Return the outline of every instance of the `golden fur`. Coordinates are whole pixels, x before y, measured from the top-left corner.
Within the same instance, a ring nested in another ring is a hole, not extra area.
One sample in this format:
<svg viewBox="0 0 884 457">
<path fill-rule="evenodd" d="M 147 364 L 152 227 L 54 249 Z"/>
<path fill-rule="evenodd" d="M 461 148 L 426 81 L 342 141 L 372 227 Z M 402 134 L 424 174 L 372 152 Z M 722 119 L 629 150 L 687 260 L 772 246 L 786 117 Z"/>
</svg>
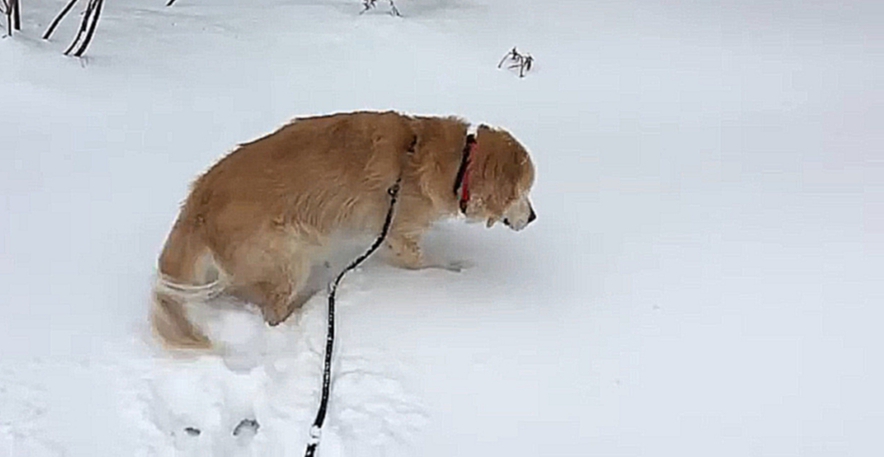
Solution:
<svg viewBox="0 0 884 457">
<path fill-rule="evenodd" d="M 195 181 L 159 257 L 158 281 L 153 293 L 152 325 L 157 334 L 171 347 L 206 348 L 212 346 L 205 334 L 188 320 L 184 302 L 203 302 L 223 292 L 257 304 L 268 324 L 275 325 L 287 318 L 306 299 L 304 287 L 313 264 L 334 234 L 378 233 L 389 206 L 388 189 L 402 176 L 400 196 L 386 244 L 386 257 L 393 264 L 407 268 L 425 267 L 419 246 L 421 237 L 435 221 L 459 214 L 454 186 L 469 127 L 465 121 L 455 118 L 408 116 L 393 112 L 356 112 L 298 119 L 271 134 L 237 148 Z M 527 196 L 534 179 L 534 167 L 525 148 L 507 132 L 482 125 L 477 130 L 477 143 L 469 164 L 471 197 L 465 213 L 468 219 L 486 221 L 489 227 L 500 220 L 518 231 L 535 218 Z"/>
</svg>

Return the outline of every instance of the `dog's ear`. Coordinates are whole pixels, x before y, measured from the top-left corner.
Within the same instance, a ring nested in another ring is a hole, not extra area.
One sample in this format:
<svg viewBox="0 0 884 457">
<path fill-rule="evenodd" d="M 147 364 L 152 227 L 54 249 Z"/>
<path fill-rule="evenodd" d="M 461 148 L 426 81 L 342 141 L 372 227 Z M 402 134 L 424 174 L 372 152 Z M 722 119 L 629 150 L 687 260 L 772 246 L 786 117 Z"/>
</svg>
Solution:
<svg viewBox="0 0 884 457">
<path fill-rule="evenodd" d="M 533 177 L 533 169 L 528 160 L 527 152 L 510 134 L 503 130 L 491 128 L 482 124 L 477 130 L 478 136 L 477 155 L 475 163 L 479 178 L 474 181 L 474 185 L 478 187 L 475 192 L 481 197 L 489 218 L 501 218 L 509 205 L 519 198 L 519 194 L 529 187 Z"/>
</svg>

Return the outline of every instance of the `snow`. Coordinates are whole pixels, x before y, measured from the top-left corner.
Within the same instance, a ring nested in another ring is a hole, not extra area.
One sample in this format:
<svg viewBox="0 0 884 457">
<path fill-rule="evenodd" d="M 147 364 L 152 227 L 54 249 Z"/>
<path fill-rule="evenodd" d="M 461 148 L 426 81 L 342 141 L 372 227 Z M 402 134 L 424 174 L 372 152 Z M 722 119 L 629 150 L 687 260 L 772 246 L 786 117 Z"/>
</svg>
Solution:
<svg viewBox="0 0 884 457">
<path fill-rule="evenodd" d="M 867 0 L 846 3 L 735 0 L 709 1 L 530 2 L 526 0 L 399 0 L 403 18 L 390 17 L 386 3 L 363 15 L 353 0 L 180 0 L 170 9 L 161 1 L 118 0 L 107 4 L 87 60 L 62 57 L 77 22 L 72 15 L 48 44 L 38 38 L 64 0 L 23 6 L 23 33 L 0 41 L 0 158 L 0 456 L 302 456 L 318 402 L 325 331 L 325 293 L 319 293 L 296 317 L 272 330 L 248 307 L 225 306 L 204 316 L 212 336 L 230 343 L 227 356 L 179 357 L 161 351 L 147 332 L 148 293 L 159 250 L 192 178 L 236 145 L 271 131 L 295 116 L 361 109 L 394 109 L 417 114 L 455 114 L 507 128 L 529 147 L 537 165 L 536 222 L 521 233 L 451 222 L 440 225 L 426 241 L 430 257 L 467 264 L 465 271 L 402 271 L 371 261 L 345 278 L 338 293 L 338 332 L 330 408 L 319 450 L 321 456 L 420 455 L 875 456 L 884 454 L 878 433 L 884 425 L 880 273 L 884 264 L 884 85 L 884 3 Z M 497 61 L 514 45 L 538 59 L 526 78 L 496 68 Z M 245 418 L 260 425 L 247 433 L 231 433 Z"/>
</svg>

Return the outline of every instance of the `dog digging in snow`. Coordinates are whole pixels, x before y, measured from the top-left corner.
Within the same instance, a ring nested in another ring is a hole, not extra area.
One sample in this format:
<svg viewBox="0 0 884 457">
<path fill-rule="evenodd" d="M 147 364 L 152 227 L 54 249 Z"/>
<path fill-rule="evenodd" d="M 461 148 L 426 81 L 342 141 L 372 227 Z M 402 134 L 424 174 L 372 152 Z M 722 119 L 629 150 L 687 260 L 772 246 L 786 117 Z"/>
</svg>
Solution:
<svg viewBox="0 0 884 457">
<path fill-rule="evenodd" d="M 401 179 L 395 215 L 380 253 L 390 264 L 409 269 L 436 267 L 421 255 L 420 238 L 440 219 L 462 216 L 490 227 L 499 222 L 518 232 L 537 218 L 528 196 L 536 171 L 527 151 L 508 131 L 479 124 L 474 130 L 468 122 L 456 117 L 409 116 L 394 112 L 356 112 L 299 118 L 268 135 L 242 145 L 216 163 L 193 184 L 159 256 L 157 280 L 153 291 L 151 317 L 153 330 L 168 348 L 207 349 L 213 346 L 206 334 L 188 318 L 188 307 L 205 305 L 209 300 L 224 294 L 258 306 L 266 323 L 274 327 L 285 320 L 314 294 L 306 286 L 311 270 L 334 249 L 337 239 L 361 234 L 376 235 L 380 232 L 390 205 L 388 190 Z"/>
</svg>

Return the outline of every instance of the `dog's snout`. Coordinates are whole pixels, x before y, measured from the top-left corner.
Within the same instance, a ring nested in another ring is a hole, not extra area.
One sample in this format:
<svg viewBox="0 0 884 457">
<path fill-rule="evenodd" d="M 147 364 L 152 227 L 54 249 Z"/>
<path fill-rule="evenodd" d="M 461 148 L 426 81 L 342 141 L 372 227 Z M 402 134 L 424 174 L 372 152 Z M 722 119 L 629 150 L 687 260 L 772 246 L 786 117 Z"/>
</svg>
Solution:
<svg viewBox="0 0 884 457">
<path fill-rule="evenodd" d="M 534 221 L 537 217 L 535 211 L 534 212 L 533 208 L 530 208 L 530 213 L 528 219 L 528 223 L 530 223 Z"/>
</svg>

